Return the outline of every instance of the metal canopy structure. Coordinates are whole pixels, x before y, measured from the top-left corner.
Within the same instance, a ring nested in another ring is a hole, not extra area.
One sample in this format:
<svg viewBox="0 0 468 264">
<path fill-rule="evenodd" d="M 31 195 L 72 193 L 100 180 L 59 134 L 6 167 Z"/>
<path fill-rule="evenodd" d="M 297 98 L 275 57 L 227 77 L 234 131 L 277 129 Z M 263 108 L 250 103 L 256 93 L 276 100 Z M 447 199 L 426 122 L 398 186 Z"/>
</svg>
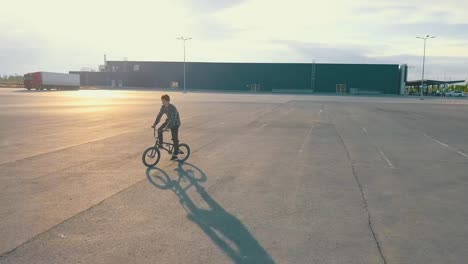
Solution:
<svg viewBox="0 0 468 264">
<path fill-rule="evenodd" d="M 424 80 L 424 84 L 429 86 L 434 85 L 452 84 L 463 83 L 466 81 L 464 80 L 447 81 L 431 80 Z M 420 87 L 422 82 L 421 80 L 414 80 L 412 81 L 407 81 L 406 84 L 407 88 L 408 86 L 415 87 Z"/>
</svg>

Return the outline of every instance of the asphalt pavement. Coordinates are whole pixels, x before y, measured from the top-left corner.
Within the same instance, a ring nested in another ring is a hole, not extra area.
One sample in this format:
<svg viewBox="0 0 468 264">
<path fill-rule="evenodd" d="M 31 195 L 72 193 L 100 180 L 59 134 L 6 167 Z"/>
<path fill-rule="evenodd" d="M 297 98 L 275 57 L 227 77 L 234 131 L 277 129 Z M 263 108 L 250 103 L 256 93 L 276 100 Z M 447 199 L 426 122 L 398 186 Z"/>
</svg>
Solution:
<svg viewBox="0 0 468 264">
<path fill-rule="evenodd" d="M 117 91 L 95 90 L 67 91 L 27 91 L 19 89 L 0 89 L 0 263 L 464 263 L 468 257 L 468 106 L 468 99 L 445 98 L 378 97 L 299 95 L 204 93 L 169 93 L 181 116 L 180 139 L 191 146 L 191 156 L 186 163 L 170 162 L 170 154 L 164 153 L 157 167 L 147 169 L 141 162 L 141 153 L 154 142 L 151 126 L 160 107 L 160 91 Z"/>
</svg>

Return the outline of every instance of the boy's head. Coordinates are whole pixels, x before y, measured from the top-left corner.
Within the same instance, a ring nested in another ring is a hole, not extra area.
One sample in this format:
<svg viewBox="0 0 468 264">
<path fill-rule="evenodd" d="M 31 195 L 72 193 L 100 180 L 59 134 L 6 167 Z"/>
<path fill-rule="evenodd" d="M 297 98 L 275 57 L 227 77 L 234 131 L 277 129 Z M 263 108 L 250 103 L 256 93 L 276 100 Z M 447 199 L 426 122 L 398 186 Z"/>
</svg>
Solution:
<svg viewBox="0 0 468 264">
<path fill-rule="evenodd" d="M 169 105 L 170 101 L 170 99 L 169 95 L 165 94 L 161 96 L 161 100 L 163 105 L 165 106 Z"/>
</svg>

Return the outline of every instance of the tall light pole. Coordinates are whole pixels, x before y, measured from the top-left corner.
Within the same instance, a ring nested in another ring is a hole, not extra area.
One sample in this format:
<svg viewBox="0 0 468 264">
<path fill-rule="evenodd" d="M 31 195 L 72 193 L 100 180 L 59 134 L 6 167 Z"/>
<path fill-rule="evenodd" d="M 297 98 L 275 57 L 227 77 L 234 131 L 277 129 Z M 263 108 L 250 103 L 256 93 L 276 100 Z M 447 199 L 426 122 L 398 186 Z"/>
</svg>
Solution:
<svg viewBox="0 0 468 264">
<path fill-rule="evenodd" d="M 426 43 L 427 39 L 431 39 L 436 37 L 434 36 L 427 35 L 424 37 L 416 37 L 416 38 L 425 40 L 424 41 L 424 53 L 423 58 L 422 71 L 421 88 L 420 95 L 422 100 L 423 95 L 424 83 L 424 79 L 425 61 L 426 47 Z"/>
<path fill-rule="evenodd" d="M 183 41 L 184 51 L 184 61 L 183 65 L 184 77 L 184 94 L 186 91 L 186 42 L 187 40 L 191 40 L 193 38 L 190 38 L 180 37 L 176 39 L 181 40 Z"/>
<path fill-rule="evenodd" d="M 311 88 L 312 92 L 315 92 L 315 73 L 316 69 L 315 68 L 316 61 L 314 58 L 311 65 Z"/>
</svg>

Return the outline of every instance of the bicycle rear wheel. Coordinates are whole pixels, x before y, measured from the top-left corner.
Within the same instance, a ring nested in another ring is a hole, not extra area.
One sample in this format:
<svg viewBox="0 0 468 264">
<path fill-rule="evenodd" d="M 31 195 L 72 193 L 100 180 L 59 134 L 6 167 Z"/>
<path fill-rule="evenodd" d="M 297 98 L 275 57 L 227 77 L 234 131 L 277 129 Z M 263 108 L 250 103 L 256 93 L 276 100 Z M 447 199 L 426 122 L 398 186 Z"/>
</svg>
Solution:
<svg viewBox="0 0 468 264">
<path fill-rule="evenodd" d="M 156 147 L 150 147 L 144 151 L 142 157 L 142 161 L 144 165 L 148 167 L 152 167 L 156 165 L 159 162 L 161 154 L 160 153 L 159 149 Z"/>
<path fill-rule="evenodd" d="M 187 144 L 183 143 L 179 145 L 179 151 L 178 158 L 179 162 L 183 162 L 187 160 L 189 158 L 190 154 L 190 148 Z"/>
</svg>

